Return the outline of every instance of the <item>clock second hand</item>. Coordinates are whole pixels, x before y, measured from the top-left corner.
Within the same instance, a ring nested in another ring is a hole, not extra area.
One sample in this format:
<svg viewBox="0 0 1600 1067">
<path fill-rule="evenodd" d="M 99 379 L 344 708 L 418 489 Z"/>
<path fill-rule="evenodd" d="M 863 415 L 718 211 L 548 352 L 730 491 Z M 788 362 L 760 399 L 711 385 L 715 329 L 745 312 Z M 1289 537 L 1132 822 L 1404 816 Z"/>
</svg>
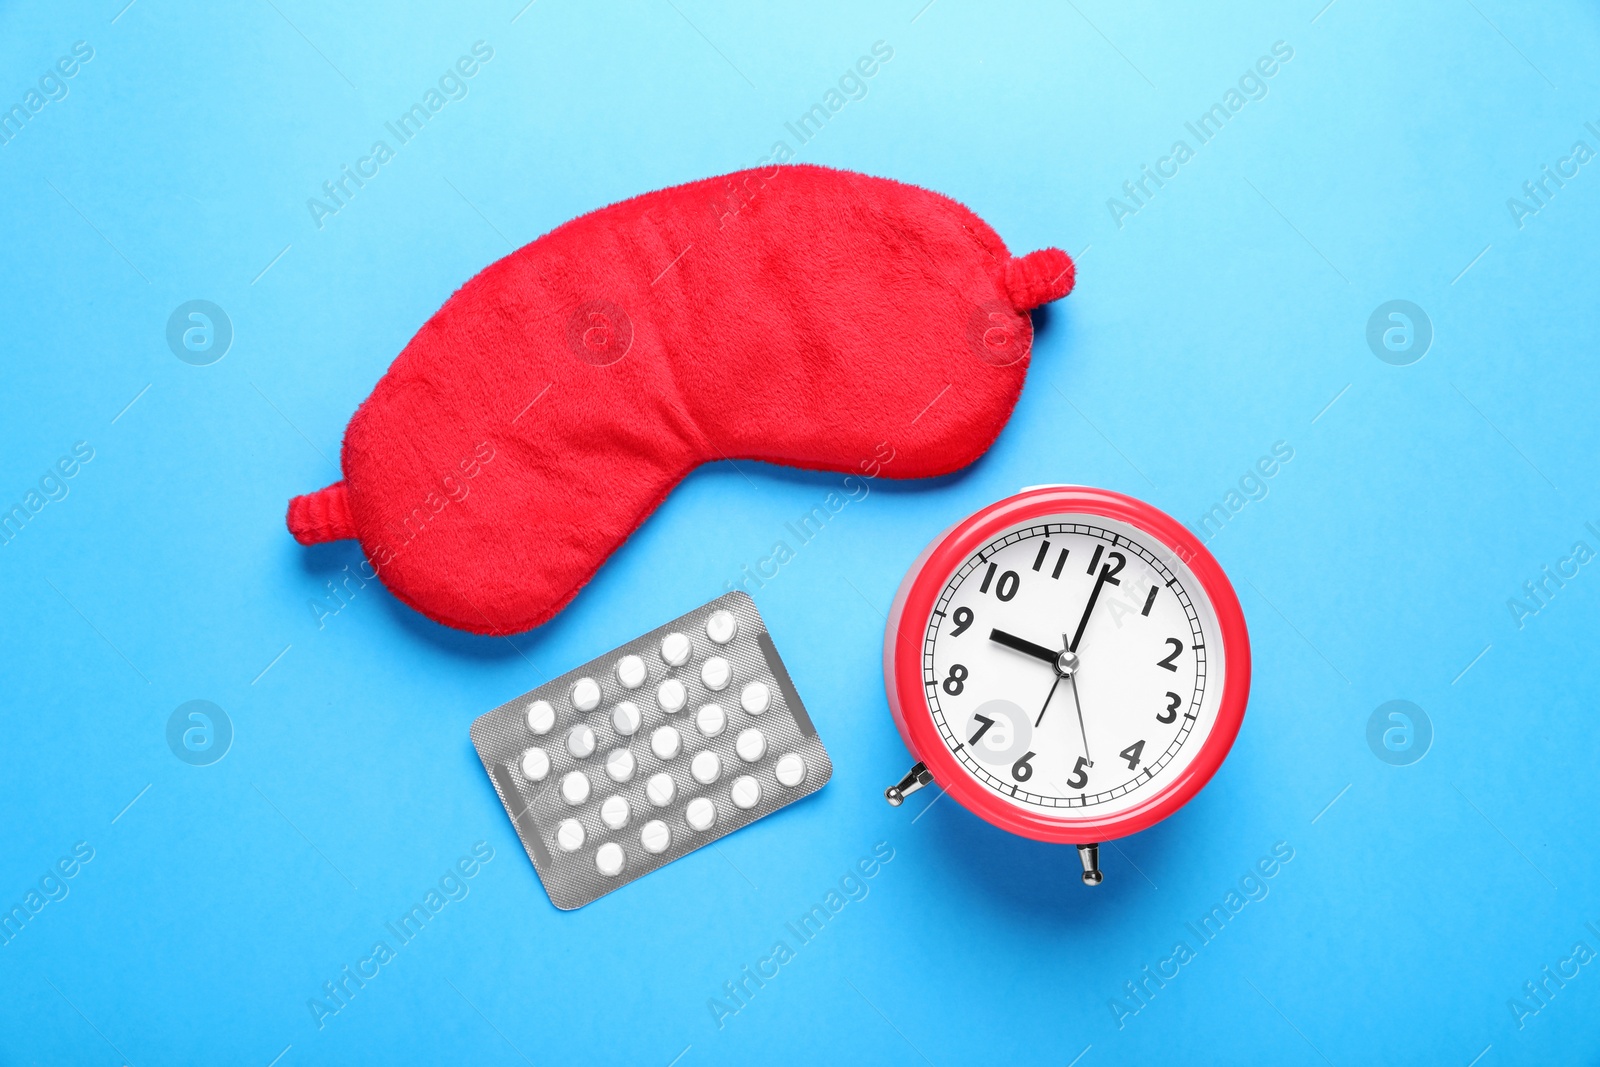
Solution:
<svg viewBox="0 0 1600 1067">
<path fill-rule="evenodd" d="M 1083 743 L 1084 754 L 1089 766 L 1093 767 L 1093 762 L 1089 752 L 1083 715 L 1075 678 L 1076 671 L 1066 676 L 1070 682 L 1080 727 L 1080 733 Z"/>
<path fill-rule="evenodd" d="M 1042 722 L 1042 720 L 1056 689 L 1064 676 L 1058 672 L 1035 723 L 1036 729 Z"/>
</svg>

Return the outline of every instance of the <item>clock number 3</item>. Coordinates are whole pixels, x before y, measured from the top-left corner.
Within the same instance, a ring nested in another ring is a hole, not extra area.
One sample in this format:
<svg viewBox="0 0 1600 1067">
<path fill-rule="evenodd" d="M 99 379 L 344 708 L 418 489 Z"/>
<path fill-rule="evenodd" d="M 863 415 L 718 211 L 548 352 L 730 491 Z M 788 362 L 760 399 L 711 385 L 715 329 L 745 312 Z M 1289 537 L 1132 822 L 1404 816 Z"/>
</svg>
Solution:
<svg viewBox="0 0 1600 1067">
<path fill-rule="evenodd" d="M 1166 693 L 1169 702 L 1165 712 L 1157 712 L 1156 721 L 1163 724 L 1172 724 L 1176 718 L 1177 711 L 1183 699 L 1176 693 L 1170 691 Z"/>
</svg>

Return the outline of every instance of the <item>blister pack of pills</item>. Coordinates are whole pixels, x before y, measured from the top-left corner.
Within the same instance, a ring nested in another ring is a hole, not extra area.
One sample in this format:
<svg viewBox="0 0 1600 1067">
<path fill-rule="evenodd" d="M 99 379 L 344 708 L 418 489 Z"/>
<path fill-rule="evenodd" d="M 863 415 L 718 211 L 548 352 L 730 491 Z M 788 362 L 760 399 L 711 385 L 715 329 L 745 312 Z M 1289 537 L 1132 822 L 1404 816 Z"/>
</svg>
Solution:
<svg viewBox="0 0 1600 1067">
<path fill-rule="evenodd" d="M 744 592 L 731 592 L 479 717 L 470 728 L 473 743 L 549 896 L 558 908 L 572 910 L 817 790 L 831 778 L 832 765 L 753 602 Z"/>
</svg>

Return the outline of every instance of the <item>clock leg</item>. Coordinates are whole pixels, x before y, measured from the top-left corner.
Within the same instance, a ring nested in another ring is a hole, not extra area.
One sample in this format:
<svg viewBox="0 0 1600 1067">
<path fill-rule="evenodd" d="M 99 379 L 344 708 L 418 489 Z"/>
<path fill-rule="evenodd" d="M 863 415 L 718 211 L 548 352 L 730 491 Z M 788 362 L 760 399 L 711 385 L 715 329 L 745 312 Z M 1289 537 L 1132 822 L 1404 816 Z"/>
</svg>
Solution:
<svg viewBox="0 0 1600 1067">
<path fill-rule="evenodd" d="M 1098 867 L 1098 844 L 1086 844 L 1077 846 L 1083 867 L 1082 881 L 1086 885 L 1092 886 L 1100 884 L 1103 879 L 1103 874 Z"/>
<path fill-rule="evenodd" d="M 885 791 L 885 798 L 891 806 L 900 806 L 906 796 L 933 782 L 933 776 L 923 763 L 917 762 L 900 782 Z"/>
</svg>

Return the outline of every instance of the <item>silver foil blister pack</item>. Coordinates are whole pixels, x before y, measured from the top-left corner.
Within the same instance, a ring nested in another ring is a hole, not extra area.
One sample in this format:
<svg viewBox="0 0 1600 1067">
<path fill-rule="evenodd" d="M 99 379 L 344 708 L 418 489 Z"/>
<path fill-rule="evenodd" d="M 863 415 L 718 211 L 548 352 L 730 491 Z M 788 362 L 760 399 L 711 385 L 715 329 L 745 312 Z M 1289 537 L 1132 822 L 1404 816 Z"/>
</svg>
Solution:
<svg viewBox="0 0 1600 1067">
<path fill-rule="evenodd" d="M 833 767 L 753 602 L 744 592 L 730 592 L 479 717 L 470 728 L 473 743 L 552 902 L 560 909 L 575 909 L 817 790 L 830 779 Z"/>
</svg>

